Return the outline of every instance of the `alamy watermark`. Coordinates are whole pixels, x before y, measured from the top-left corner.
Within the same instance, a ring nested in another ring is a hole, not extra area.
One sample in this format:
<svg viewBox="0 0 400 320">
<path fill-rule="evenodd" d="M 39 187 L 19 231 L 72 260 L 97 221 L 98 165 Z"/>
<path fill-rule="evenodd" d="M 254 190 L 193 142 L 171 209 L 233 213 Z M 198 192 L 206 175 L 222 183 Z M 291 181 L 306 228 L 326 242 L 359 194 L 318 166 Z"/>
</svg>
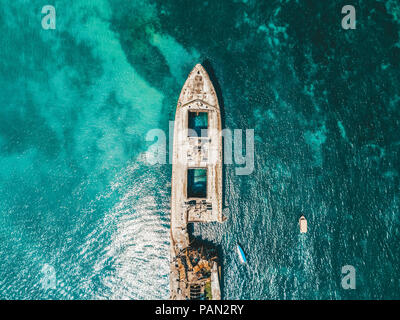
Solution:
<svg viewBox="0 0 400 320">
<path fill-rule="evenodd" d="M 42 23 L 42 28 L 46 30 L 52 29 L 56 29 L 56 11 L 54 6 L 50 5 L 47 5 L 43 7 L 41 11 L 42 14 L 47 14 L 42 18 L 41 25 Z"/>
<path fill-rule="evenodd" d="M 346 265 L 342 267 L 341 271 L 342 275 L 345 275 L 342 277 L 341 284 L 342 288 L 346 290 L 351 289 L 356 289 L 356 269 L 351 265 Z"/>
<path fill-rule="evenodd" d="M 347 15 L 343 17 L 341 25 L 342 25 L 342 28 L 346 30 L 351 29 L 356 29 L 356 11 L 354 6 L 350 5 L 345 5 L 342 9 L 342 14 L 346 14 Z"/>
<path fill-rule="evenodd" d="M 55 269 L 52 265 L 46 264 L 44 264 L 41 270 L 42 276 L 40 282 L 44 290 L 55 289 L 56 287 L 56 273 Z"/>
<path fill-rule="evenodd" d="M 168 161 L 169 164 L 178 163 L 186 164 L 195 160 L 191 157 L 197 157 L 197 159 L 201 159 L 209 164 L 215 164 L 222 158 L 224 164 L 229 165 L 236 164 L 235 173 L 238 175 L 250 175 L 254 170 L 254 129 L 248 129 L 244 130 L 240 129 L 224 129 L 220 131 L 213 131 L 213 129 L 202 129 L 199 136 L 195 130 L 187 129 L 178 132 L 174 138 L 174 121 L 170 121 L 168 137 L 169 137 L 169 144 L 167 149 L 167 134 L 161 129 L 153 129 L 148 131 L 145 138 L 147 142 L 153 142 L 146 153 L 146 162 L 151 165 L 158 164 L 167 164 L 167 150 L 169 154 Z M 173 155 L 173 149 L 174 139 L 176 144 L 181 146 L 181 153 Z M 223 157 L 220 151 L 220 147 L 217 138 L 223 140 Z M 245 135 L 245 141 L 242 140 Z M 199 151 L 200 157 L 197 154 Z"/>
</svg>

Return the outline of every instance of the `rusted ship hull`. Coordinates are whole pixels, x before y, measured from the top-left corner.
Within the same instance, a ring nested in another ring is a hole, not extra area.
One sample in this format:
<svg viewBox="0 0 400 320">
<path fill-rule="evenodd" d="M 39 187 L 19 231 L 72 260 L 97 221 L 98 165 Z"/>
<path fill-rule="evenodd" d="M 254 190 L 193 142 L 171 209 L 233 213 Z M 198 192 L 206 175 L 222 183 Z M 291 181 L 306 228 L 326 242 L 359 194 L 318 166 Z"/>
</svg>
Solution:
<svg viewBox="0 0 400 320">
<path fill-rule="evenodd" d="M 190 73 L 183 87 L 179 98 L 175 117 L 173 149 L 173 159 L 171 193 L 171 270 L 170 277 L 171 299 L 189 299 L 198 298 L 221 299 L 216 259 L 200 253 L 198 248 L 191 248 L 187 227 L 187 223 L 223 221 L 222 210 L 222 151 L 221 118 L 217 95 L 208 75 L 204 68 L 199 63 Z M 198 264 L 193 266 L 193 261 Z"/>
</svg>

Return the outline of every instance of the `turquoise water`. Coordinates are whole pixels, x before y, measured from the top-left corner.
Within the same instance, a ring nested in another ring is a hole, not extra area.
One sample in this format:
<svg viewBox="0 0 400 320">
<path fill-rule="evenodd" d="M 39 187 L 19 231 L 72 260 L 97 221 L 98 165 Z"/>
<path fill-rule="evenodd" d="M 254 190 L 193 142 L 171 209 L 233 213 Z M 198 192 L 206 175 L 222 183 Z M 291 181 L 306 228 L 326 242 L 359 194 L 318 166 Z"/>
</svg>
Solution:
<svg viewBox="0 0 400 320">
<path fill-rule="evenodd" d="M 144 141 L 148 130 L 158 128 L 168 131 L 169 120 L 173 119 L 178 95 L 189 71 L 198 61 L 203 63 L 220 89 L 225 128 L 255 128 L 255 171 L 249 176 L 235 176 L 234 166 L 225 166 L 225 224 L 195 225 L 194 233 L 219 245 L 223 260 L 223 297 L 229 299 L 363 299 L 400 298 L 400 248 L 399 244 L 400 166 L 400 6 L 398 1 L 353 1 L 357 11 L 357 30 L 341 29 L 341 1 L 205 1 L 194 7 L 193 1 L 63 1 L 41 2 L 0 0 L 0 45 L 0 297 L 8 299 L 160 299 L 169 297 L 169 214 L 171 165 L 146 165 L 143 156 L 151 143 Z M 41 7 L 53 3 L 57 13 L 56 30 L 43 30 L 41 26 Z M 341 269 L 345 265 L 355 266 L 357 286 L 354 291 L 341 288 Z M 239 265 L 235 249 L 236 243 L 240 243 L 247 256 L 248 265 Z M 299 235 L 298 220 L 303 213 L 308 219 L 309 233 Z"/>
</svg>

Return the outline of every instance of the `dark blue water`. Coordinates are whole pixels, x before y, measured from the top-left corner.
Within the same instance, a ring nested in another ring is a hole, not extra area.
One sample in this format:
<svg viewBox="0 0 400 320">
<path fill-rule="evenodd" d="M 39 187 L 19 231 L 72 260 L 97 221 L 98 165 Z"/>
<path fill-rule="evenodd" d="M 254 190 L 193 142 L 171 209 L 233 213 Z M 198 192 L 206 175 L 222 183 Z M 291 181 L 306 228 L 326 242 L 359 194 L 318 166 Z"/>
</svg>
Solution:
<svg viewBox="0 0 400 320">
<path fill-rule="evenodd" d="M 191 1 L 53 1 L 57 14 L 56 30 L 42 30 L 42 4 L 25 1 L 0 1 L 0 297 L 10 299 L 169 298 L 169 214 L 171 165 L 150 165 L 142 160 L 151 143 L 145 141 L 146 132 L 157 127 L 168 132 L 169 120 L 173 119 L 179 93 L 188 73 L 196 63 L 202 62 L 212 77 L 220 96 L 225 128 L 255 129 L 255 169 L 250 176 L 235 175 L 235 165 L 225 165 L 225 224 L 195 225 L 194 234 L 211 241 L 221 249 L 223 267 L 223 297 L 229 299 L 380 299 L 398 298 L 400 293 L 399 241 L 400 169 L 400 5 L 398 1 L 352 1 L 357 11 L 357 30 L 342 30 L 341 25 L 343 1 L 211 1 L 195 4 Z M 356 290 L 343 290 L 341 268 L 350 264 L 356 269 Z M 236 243 L 241 243 L 249 264 L 240 266 L 235 250 Z M 299 234 L 298 219 L 303 214 L 307 217 L 309 229 L 306 235 Z"/>
</svg>

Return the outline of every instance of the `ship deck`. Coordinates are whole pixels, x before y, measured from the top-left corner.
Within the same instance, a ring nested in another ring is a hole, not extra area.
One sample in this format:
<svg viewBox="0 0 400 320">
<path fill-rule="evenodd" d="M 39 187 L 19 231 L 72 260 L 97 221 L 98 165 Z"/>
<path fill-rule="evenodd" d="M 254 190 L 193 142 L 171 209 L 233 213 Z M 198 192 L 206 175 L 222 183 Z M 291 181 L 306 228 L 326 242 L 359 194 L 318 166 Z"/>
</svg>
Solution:
<svg viewBox="0 0 400 320">
<path fill-rule="evenodd" d="M 187 259 L 182 258 L 182 254 L 190 247 L 190 242 L 187 227 L 188 223 L 223 221 L 222 210 L 222 144 L 220 111 L 216 94 L 208 75 L 202 66 L 198 64 L 191 72 L 183 87 L 179 99 L 175 117 L 173 151 L 173 159 L 171 193 L 171 272 L 170 276 L 171 294 L 171 299 L 191 299 L 194 295 L 203 294 L 210 282 L 212 299 L 220 299 L 220 293 L 216 261 L 200 260 L 209 262 L 203 263 L 201 269 L 186 263 Z M 200 186 L 200 196 L 192 194 L 192 185 L 188 190 L 188 175 L 192 179 L 198 180 L 196 186 Z M 202 175 L 206 171 L 206 180 Z M 196 126 L 196 121 L 201 124 Z M 189 174 L 189 170 L 195 170 Z M 204 274 L 210 275 L 204 278 Z M 198 135 L 201 130 L 201 136 Z"/>
</svg>

